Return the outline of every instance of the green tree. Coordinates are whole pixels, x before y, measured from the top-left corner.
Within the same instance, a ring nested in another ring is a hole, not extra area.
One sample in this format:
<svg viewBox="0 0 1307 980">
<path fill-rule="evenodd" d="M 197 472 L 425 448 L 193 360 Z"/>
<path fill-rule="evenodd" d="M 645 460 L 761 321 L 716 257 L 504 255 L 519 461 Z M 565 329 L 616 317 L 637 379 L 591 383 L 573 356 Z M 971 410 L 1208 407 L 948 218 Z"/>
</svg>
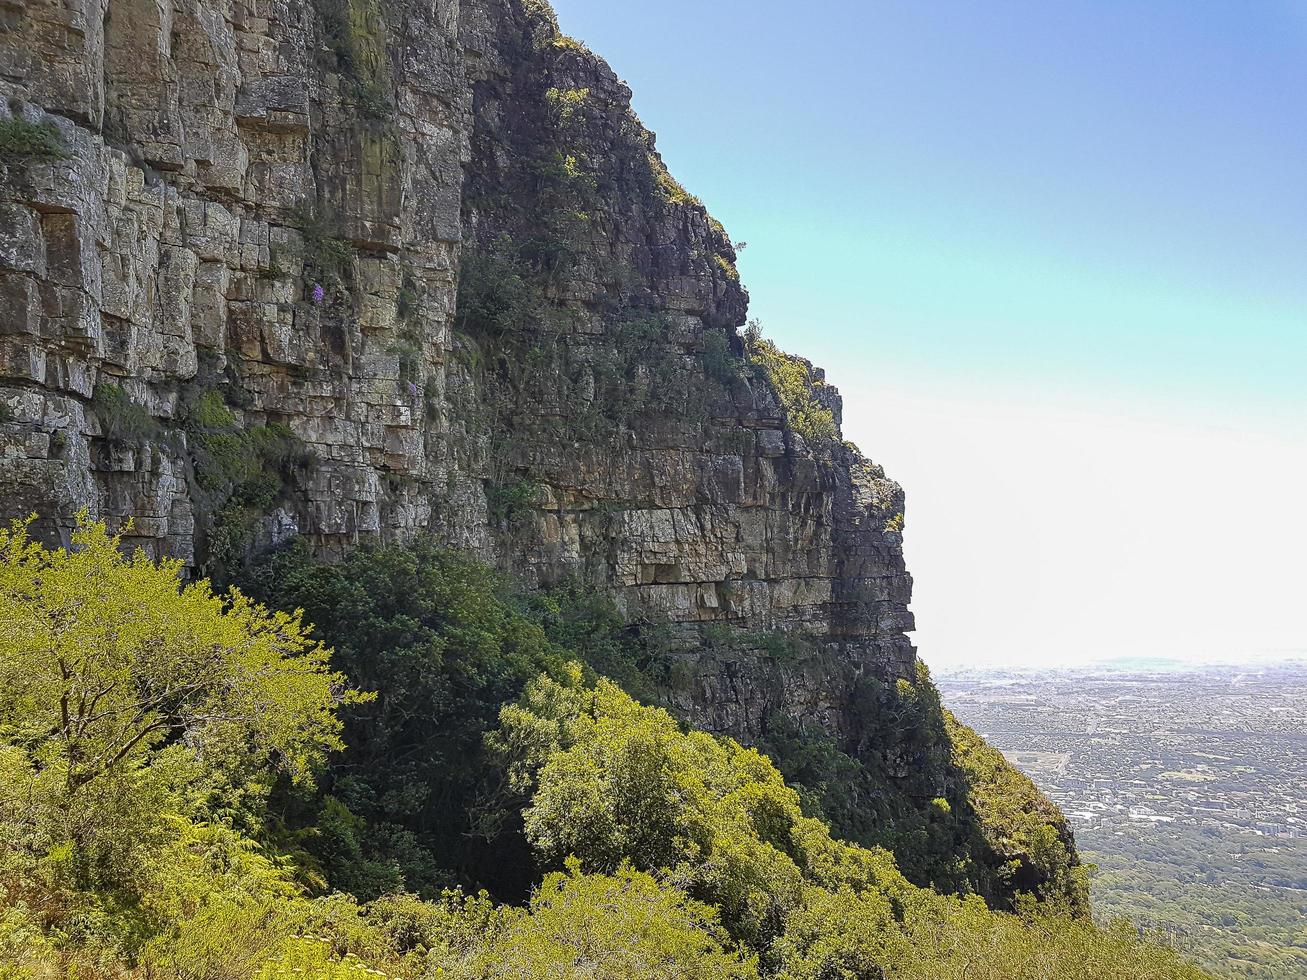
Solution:
<svg viewBox="0 0 1307 980">
<path fill-rule="evenodd" d="M 820 822 L 803 816 L 797 795 L 764 756 L 733 741 L 698 732 L 683 732 L 667 712 L 641 705 L 604 678 L 591 688 L 580 687 L 581 669 L 575 665 L 568 680 L 539 679 L 520 704 L 504 708 L 503 729 L 496 741 L 517 786 L 535 784 L 534 796 L 524 815 L 526 835 L 546 863 L 556 865 L 572 854 L 590 871 L 610 872 L 628 860 L 641 870 L 664 870 L 699 898 L 717 905 L 731 934 L 760 948 L 780 930 L 786 915 L 800 904 L 805 876 L 822 884 L 907 887 L 886 853 L 840 845 Z"/>
<path fill-rule="evenodd" d="M 365 699 L 329 668 L 329 650 L 309 637 L 298 615 L 268 612 L 236 591 L 219 598 L 204 581 L 182 585 L 180 561 L 153 562 L 141 552 L 125 557 L 120 540 L 82 516 L 69 549 L 49 550 L 29 539 L 22 521 L 0 532 L 0 728 L 13 801 L 25 799 L 27 829 L 50 848 L 65 848 L 83 884 L 152 841 L 143 828 L 158 827 L 158 816 L 183 790 L 195 795 L 222 786 L 236 790 L 220 803 L 234 806 L 250 778 L 268 767 L 307 783 L 326 752 L 341 747 L 336 707 Z"/>
<path fill-rule="evenodd" d="M 484 732 L 493 729 L 501 706 L 518 698 L 529 680 L 567 660 L 499 576 L 473 557 L 421 541 L 409 546 L 357 550 L 339 564 L 317 563 L 302 546 L 283 549 L 249 572 L 242 584 L 250 593 L 282 608 L 299 609 L 335 646 L 335 661 L 358 685 L 380 692 L 376 700 L 344 712 L 346 749 L 323 776 L 319 798 L 293 800 L 291 824 L 308 832 L 303 845 L 320 861 L 332 885 L 368 899 L 403 886 L 434 897 L 451 879 L 491 886 L 499 895 L 525 898 L 537 874 L 519 834 L 492 842 L 474 832 L 468 813 L 482 799 L 488 768 L 483 750 Z M 516 812 L 502 814 L 513 824 Z"/>
<path fill-rule="evenodd" d="M 729 935 L 760 955 L 764 974 L 783 980 L 955 980 L 1010 977 L 1103 980 L 1199 978 L 1203 975 L 1170 952 L 1127 935 L 1099 930 L 1057 902 L 1041 903 L 1028 894 L 1018 901 L 1018 914 L 993 911 L 977 894 L 961 898 L 908 884 L 887 852 L 838 841 L 823 822 L 802 815 L 798 797 L 767 758 L 732 741 L 681 729 L 665 711 L 640 705 L 606 679 L 585 687 L 579 665 L 557 677 L 538 679 L 519 703 L 503 709 L 501 730 L 492 741 L 515 787 L 534 789 L 524 816 L 526 835 L 546 863 L 577 861 L 590 872 L 615 874 L 630 866 L 683 888 L 689 895 L 716 908 Z"/>
<path fill-rule="evenodd" d="M 494 940 L 457 976 L 478 980 L 535 980 L 543 977 L 571 980 L 757 980 L 755 959 L 741 954 L 719 926 L 715 910 L 652 877 L 624 866 L 611 875 L 581 875 L 579 861 L 571 860 L 566 871 L 548 875 L 532 897 L 528 915 L 521 917 Z"/>
</svg>

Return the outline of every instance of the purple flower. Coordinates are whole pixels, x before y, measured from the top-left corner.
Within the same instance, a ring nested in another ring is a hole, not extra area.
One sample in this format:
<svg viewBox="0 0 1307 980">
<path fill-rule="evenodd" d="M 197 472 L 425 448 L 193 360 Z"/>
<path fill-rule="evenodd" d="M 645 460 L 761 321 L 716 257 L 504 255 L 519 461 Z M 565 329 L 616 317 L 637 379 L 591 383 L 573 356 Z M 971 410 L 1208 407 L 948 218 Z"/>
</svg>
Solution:
<svg viewBox="0 0 1307 980">
<path fill-rule="evenodd" d="M 322 285 L 318 283 L 314 283 L 311 292 L 311 299 L 314 304 L 321 304 L 325 297 L 325 291 Z"/>
<path fill-rule="evenodd" d="M 413 382 L 409 380 L 408 385 L 409 393 L 411 397 L 416 397 L 418 394 L 418 389 L 417 385 Z"/>
</svg>

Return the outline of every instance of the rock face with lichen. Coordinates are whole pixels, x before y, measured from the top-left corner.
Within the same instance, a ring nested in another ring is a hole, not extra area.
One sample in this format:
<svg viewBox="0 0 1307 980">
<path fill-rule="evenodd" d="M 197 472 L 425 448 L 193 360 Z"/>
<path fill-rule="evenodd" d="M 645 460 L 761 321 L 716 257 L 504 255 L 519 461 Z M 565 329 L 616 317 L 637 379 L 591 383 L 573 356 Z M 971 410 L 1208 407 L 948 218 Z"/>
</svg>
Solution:
<svg viewBox="0 0 1307 980">
<path fill-rule="evenodd" d="M 216 575 L 295 534 L 329 557 L 365 541 L 401 542 L 423 534 L 478 553 L 534 587 L 575 580 L 609 592 L 630 620 L 664 623 L 678 639 L 686 675 L 667 698 L 698 725 L 760 743 L 780 724 L 829 731 L 843 750 L 905 777 L 925 764 L 914 742 L 867 743 L 865 685 L 918 684 L 901 539 L 903 492 L 839 436 L 840 398 L 819 370 L 739 331 L 748 308 L 728 234 L 668 173 L 630 106 L 630 92 L 603 61 L 559 33 L 551 12 L 533 0 L 17 0 L 0 7 L 0 507 L 7 518 L 37 513 L 36 534 L 63 541 L 83 507 L 150 552 Z M 924 786 L 921 805 L 948 787 Z"/>
</svg>

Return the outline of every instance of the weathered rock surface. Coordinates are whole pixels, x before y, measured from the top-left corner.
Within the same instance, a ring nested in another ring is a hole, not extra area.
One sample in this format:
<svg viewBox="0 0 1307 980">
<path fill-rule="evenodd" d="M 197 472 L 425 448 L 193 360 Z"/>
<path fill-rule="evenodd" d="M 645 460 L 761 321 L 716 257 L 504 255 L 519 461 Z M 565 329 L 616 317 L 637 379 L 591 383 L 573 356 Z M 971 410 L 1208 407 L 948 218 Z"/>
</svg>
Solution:
<svg viewBox="0 0 1307 980">
<path fill-rule="evenodd" d="M 106 518 L 147 549 L 208 569 L 213 514 L 196 490 L 187 400 L 217 385 L 242 426 L 286 426 L 313 457 L 252 523 L 246 545 L 300 532 L 329 553 L 370 538 L 398 540 L 426 532 L 497 559 L 532 583 L 574 574 L 615 589 L 630 614 L 801 633 L 878 673 L 904 676 L 911 667 L 909 588 L 896 533 L 883 525 L 903 508 L 899 489 L 845 446 L 813 447 L 788 428 L 773 391 L 756 378 L 713 379 L 704 365 L 705 338 L 716 332 L 735 361 L 746 307 L 726 233 L 662 171 L 651 138 L 629 110 L 629 92 L 603 61 L 557 34 L 549 13 L 502 0 L 377 3 L 373 0 L 32 0 L 8 7 L 0 37 L 0 89 L 11 117 L 57 127 L 64 157 L 7 157 L 0 168 L 0 377 L 3 507 L 9 517 L 36 511 L 43 535 L 64 538 L 79 507 Z M 459 254 L 507 249 L 538 297 L 497 337 L 454 335 Z M 718 675 L 704 678 L 705 721 L 749 732 L 767 706 Z M 161 426 L 135 442 L 109 433 L 95 390 L 114 385 Z M 834 710 L 822 679 L 792 678 L 805 712 Z M 527 497 L 510 523 L 494 507 L 505 486 Z"/>
</svg>

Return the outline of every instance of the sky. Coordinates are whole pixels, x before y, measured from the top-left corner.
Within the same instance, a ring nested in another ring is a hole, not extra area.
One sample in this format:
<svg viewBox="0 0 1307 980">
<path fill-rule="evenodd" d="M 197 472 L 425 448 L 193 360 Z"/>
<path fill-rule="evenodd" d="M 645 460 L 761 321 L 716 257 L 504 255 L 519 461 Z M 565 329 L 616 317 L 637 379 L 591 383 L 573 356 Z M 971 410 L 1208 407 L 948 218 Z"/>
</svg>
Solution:
<svg viewBox="0 0 1307 980">
<path fill-rule="evenodd" d="M 554 0 L 563 30 L 602 54 L 634 90 L 634 104 L 675 176 L 745 244 L 739 267 L 767 336 L 822 365 L 845 396 L 845 433 L 907 489 L 905 550 L 915 581 L 916 644 L 928 665 L 1069 664 L 1131 655 L 1238 661 L 1307 653 L 1307 0 L 808 0 L 662 0 L 657 4 Z"/>
</svg>

